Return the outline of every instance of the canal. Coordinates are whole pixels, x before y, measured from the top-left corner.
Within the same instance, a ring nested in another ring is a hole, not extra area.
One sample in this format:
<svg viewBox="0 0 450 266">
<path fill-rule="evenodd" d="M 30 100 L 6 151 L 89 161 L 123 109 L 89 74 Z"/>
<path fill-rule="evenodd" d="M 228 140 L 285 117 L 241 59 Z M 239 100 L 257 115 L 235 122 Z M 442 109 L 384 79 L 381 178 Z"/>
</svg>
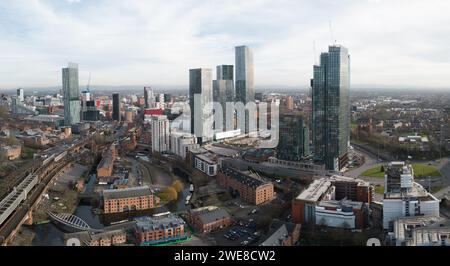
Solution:
<svg viewBox="0 0 450 266">
<path fill-rule="evenodd" d="M 132 213 L 112 215 L 108 215 L 108 216 L 95 214 L 92 210 L 93 206 L 84 203 L 80 203 L 73 214 L 84 220 L 91 228 L 100 229 L 108 225 L 112 222 L 116 222 L 124 220 L 129 220 L 135 217 L 170 211 L 174 213 L 188 210 L 191 206 L 185 204 L 185 198 L 190 194 L 188 181 L 171 173 L 160 167 L 152 167 L 151 169 L 159 181 L 165 185 L 170 184 L 169 180 L 178 179 L 182 181 L 184 186 L 182 191 L 179 193 L 177 201 L 165 205 L 152 210 L 144 211 L 137 213 Z M 48 223 L 31 225 L 31 230 L 36 234 L 32 242 L 32 246 L 61 246 L 65 245 L 64 240 L 64 236 L 66 232 L 59 226 L 52 222 Z M 86 191 L 91 191 L 92 193 L 96 181 L 95 178 L 90 178 L 86 185 Z"/>
</svg>

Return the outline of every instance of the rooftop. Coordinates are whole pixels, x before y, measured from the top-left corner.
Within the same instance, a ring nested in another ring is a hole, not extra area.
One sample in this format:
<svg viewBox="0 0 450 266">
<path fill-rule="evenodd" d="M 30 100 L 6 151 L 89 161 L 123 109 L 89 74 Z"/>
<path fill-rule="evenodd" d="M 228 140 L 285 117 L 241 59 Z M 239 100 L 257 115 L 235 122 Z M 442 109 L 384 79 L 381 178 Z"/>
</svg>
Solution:
<svg viewBox="0 0 450 266">
<path fill-rule="evenodd" d="M 174 214 L 167 214 L 169 215 L 155 217 L 151 217 L 147 216 L 138 218 L 135 219 L 137 223 L 136 223 L 135 229 L 141 232 L 153 231 L 171 228 L 175 228 L 185 224 L 185 222 L 178 216 Z"/>
<path fill-rule="evenodd" d="M 254 173 L 245 173 L 237 170 L 230 167 L 223 167 L 221 171 L 223 173 L 228 176 L 230 176 L 235 179 L 241 183 L 251 187 L 256 188 L 267 184 L 271 183 L 263 179 L 258 175 Z"/>
<path fill-rule="evenodd" d="M 193 214 L 198 215 L 203 224 L 207 224 L 212 222 L 226 218 L 228 218 L 231 216 L 223 209 L 219 208 L 215 206 L 206 206 L 208 207 L 204 207 L 196 209 L 189 211 Z"/>
<path fill-rule="evenodd" d="M 139 197 L 148 196 L 152 194 L 153 193 L 151 190 L 148 186 L 143 186 L 141 187 L 134 187 L 122 189 L 115 189 L 103 190 L 103 196 L 105 200 L 113 199 L 128 198 Z"/>
</svg>

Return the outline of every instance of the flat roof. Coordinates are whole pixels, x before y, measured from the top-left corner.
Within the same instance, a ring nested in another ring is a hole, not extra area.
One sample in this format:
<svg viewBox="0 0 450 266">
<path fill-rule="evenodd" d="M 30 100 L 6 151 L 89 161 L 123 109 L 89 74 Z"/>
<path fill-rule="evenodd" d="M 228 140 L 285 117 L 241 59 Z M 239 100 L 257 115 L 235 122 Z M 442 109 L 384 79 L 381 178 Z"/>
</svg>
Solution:
<svg viewBox="0 0 450 266">
<path fill-rule="evenodd" d="M 304 190 L 295 198 L 298 200 L 313 201 L 315 202 L 320 200 L 323 194 L 327 192 L 328 190 L 332 185 L 329 179 L 327 178 L 321 178 L 315 180 Z"/>
</svg>

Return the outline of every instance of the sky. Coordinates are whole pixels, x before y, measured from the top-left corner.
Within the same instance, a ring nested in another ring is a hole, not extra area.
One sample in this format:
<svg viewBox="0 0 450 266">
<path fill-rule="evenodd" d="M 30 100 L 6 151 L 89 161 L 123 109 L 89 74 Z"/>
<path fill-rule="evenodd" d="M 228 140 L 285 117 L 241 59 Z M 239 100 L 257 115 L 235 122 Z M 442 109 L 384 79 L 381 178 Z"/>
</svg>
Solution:
<svg viewBox="0 0 450 266">
<path fill-rule="evenodd" d="M 247 45 L 253 49 L 256 87 L 266 86 L 307 87 L 312 76 L 312 65 L 318 62 L 320 52 L 325 52 L 330 44 L 337 43 L 348 47 L 351 57 L 351 87 L 366 86 L 450 88 L 450 1 L 443 0 L 278 0 L 146 0 L 0 0 L 0 88 L 61 86 L 61 68 L 72 62 L 79 63 L 80 85 L 85 85 L 91 72 L 91 85 L 123 85 L 188 86 L 189 68 L 214 68 L 218 64 L 234 64 L 234 46 Z"/>
</svg>

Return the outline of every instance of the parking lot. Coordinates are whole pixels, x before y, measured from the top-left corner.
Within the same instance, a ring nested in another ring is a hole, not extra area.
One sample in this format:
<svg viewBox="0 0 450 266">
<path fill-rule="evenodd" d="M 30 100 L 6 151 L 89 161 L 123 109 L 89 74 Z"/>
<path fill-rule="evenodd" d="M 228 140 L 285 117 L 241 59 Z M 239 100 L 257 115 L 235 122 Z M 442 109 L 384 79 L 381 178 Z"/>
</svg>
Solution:
<svg viewBox="0 0 450 266">
<path fill-rule="evenodd" d="M 218 245 L 223 246 L 245 246 L 254 245 L 258 243 L 261 238 L 261 232 L 256 231 L 256 223 L 253 218 L 248 220 L 241 220 L 236 222 L 231 226 L 222 230 L 217 231 L 211 234 L 215 240 Z"/>
</svg>

